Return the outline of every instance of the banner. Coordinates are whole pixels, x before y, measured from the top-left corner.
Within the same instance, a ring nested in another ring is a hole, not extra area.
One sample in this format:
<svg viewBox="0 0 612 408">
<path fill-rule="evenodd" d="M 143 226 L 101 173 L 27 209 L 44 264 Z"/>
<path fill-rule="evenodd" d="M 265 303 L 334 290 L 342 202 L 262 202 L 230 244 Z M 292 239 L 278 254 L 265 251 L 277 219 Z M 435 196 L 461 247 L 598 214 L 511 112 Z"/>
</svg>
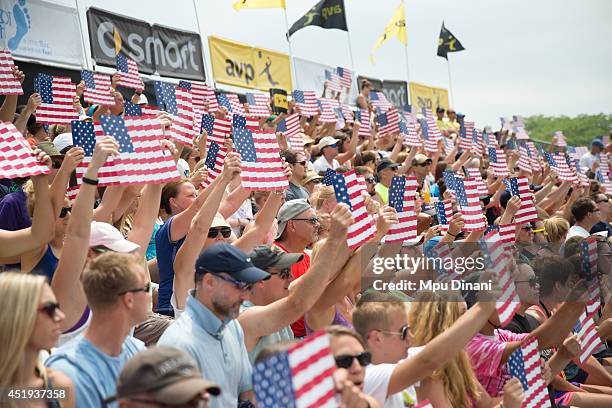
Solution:
<svg viewBox="0 0 612 408">
<path fill-rule="evenodd" d="M 383 80 L 383 92 L 391 104 L 398 108 L 404 108 L 409 105 L 407 89 L 407 81 L 403 81 Z"/>
<path fill-rule="evenodd" d="M 413 109 L 421 110 L 424 107 L 432 110 L 433 112 L 439 106 L 443 107 L 445 110 L 449 108 L 448 91 L 443 88 L 433 87 L 413 82 L 410 82 L 409 86 L 410 88 L 410 98 Z"/>
<path fill-rule="evenodd" d="M 122 51 L 137 63 L 141 73 L 152 74 L 157 71 L 160 75 L 204 81 L 205 77 L 201 41 L 198 34 L 173 29 L 157 25 L 152 26 L 147 22 L 111 13 L 95 8 L 88 8 L 87 17 L 91 51 L 92 57 L 97 64 L 115 66 L 117 52 Z"/>
<path fill-rule="evenodd" d="M 357 77 L 357 81 L 359 88 L 359 93 L 361 90 L 361 84 L 363 80 L 368 80 L 372 85 L 373 90 L 378 91 L 382 91 L 383 89 L 383 84 L 382 80 L 377 79 L 363 76 L 359 76 Z"/>
<path fill-rule="evenodd" d="M 257 89 L 267 91 L 271 88 L 280 88 L 292 92 L 291 71 L 289 57 L 285 54 L 269 50 L 252 47 L 244 44 L 212 36 L 209 36 L 209 45 L 214 78 L 216 82 L 244 88 Z"/>
<path fill-rule="evenodd" d="M 63 5 L 40 0 L 0 0 L 0 46 L 4 49 L 9 49 L 15 58 L 21 57 L 34 60 L 52 62 L 83 67 L 84 63 L 82 44 L 77 11 L 73 4 Z"/>
<path fill-rule="evenodd" d="M 312 61 L 295 57 L 293 59 L 296 77 L 296 83 L 295 87 L 301 90 L 309 90 L 314 91 L 319 96 L 321 95 L 325 80 L 325 70 L 333 71 L 337 68 Z M 341 102 L 355 105 L 358 92 L 357 86 L 354 79 L 353 79 L 350 92 L 348 99 L 343 96 Z"/>
</svg>

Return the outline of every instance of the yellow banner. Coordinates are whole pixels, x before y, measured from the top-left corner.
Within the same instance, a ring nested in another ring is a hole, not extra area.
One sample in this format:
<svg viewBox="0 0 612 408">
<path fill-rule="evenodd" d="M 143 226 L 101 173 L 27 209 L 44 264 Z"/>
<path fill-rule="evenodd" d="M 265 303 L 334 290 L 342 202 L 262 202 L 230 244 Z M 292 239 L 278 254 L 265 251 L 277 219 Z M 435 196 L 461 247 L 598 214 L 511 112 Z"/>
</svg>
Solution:
<svg viewBox="0 0 612 408">
<path fill-rule="evenodd" d="M 216 82 L 244 88 L 257 89 L 267 91 L 271 88 L 280 88 L 292 92 L 290 61 L 288 55 L 274 51 L 258 48 L 212 36 L 209 36 L 209 43 L 213 73 Z"/>
<path fill-rule="evenodd" d="M 410 82 L 409 86 L 410 90 L 410 96 L 411 104 L 413 107 L 413 113 L 415 107 L 419 112 L 423 107 L 430 109 L 434 112 L 436 108 L 440 106 L 447 110 L 449 107 L 448 91 L 443 88 L 433 87 L 413 82 Z"/>
</svg>

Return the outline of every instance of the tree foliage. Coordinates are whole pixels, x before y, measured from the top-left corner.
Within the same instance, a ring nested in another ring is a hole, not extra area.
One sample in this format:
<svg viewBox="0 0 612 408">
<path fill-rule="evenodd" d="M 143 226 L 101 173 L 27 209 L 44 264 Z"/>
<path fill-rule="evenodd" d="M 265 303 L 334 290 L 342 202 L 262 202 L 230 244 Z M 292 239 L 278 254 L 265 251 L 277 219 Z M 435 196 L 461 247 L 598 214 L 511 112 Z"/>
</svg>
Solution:
<svg viewBox="0 0 612 408">
<path fill-rule="evenodd" d="M 612 131 L 612 114 L 587 115 L 582 114 L 575 117 L 561 116 L 545 116 L 541 115 L 526 117 L 524 119 L 526 128 L 531 139 L 544 141 L 551 141 L 555 131 L 563 131 L 569 145 L 576 146 L 588 146 L 593 138 L 602 136 L 608 134 Z"/>
</svg>

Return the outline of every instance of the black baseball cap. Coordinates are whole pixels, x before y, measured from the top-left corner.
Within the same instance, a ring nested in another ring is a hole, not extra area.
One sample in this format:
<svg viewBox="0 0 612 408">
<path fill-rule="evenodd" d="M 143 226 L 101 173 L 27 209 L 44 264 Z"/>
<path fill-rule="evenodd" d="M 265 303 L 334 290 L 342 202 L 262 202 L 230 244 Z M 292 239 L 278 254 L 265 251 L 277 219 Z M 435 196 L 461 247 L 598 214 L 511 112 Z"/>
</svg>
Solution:
<svg viewBox="0 0 612 408">
<path fill-rule="evenodd" d="M 386 159 L 383 159 L 377 164 L 376 169 L 376 173 L 378 173 L 383 170 L 387 168 L 396 169 L 399 167 L 399 164 L 395 163 L 389 159 L 385 158 Z"/>
<path fill-rule="evenodd" d="M 235 279 L 241 282 L 248 283 L 255 283 L 269 278 L 270 274 L 255 266 L 252 262 L 250 257 L 241 250 L 234 246 L 226 243 L 215 243 L 201 253 L 196 262 L 195 268 L 197 274 L 214 273 L 227 273 Z"/>
<path fill-rule="evenodd" d="M 252 263 L 257 267 L 265 270 L 266 269 L 272 267 L 284 269 L 290 267 L 303 259 L 304 255 L 300 253 L 287 253 L 276 246 L 266 245 L 259 245 L 254 248 L 253 251 L 249 253 Z"/>
</svg>

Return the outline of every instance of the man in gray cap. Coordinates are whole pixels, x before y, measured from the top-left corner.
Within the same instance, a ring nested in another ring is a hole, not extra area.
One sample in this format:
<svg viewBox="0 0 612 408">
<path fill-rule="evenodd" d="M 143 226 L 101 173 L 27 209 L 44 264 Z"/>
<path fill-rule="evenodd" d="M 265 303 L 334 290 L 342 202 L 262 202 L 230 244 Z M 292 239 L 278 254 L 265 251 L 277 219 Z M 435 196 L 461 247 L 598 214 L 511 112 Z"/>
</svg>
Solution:
<svg viewBox="0 0 612 408">
<path fill-rule="evenodd" d="M 104 401 L 108 403 L 118 400 L 120 408 L 137 408 L 144 404 L 149 407 L 194 407 L 192 406 L 207 407 L 211 396 L 218 396 L 222 392 L 218 385 L 203 378 L 194 361 L 185 353 L 177 349 L 166 347 L 157 347 L 139 353 L 129 360 L 122 370 L 117 383 L 117 395 Z M 204 405 L 199 405 L 202 401 Z"/>
<path fill-rule="evenodd" d="M 604 145 L 600 138 L 596 138 L 591 141 L 590 147 L 590 151 L 586 153 L 581 157 L 579 162 L 580 166 L 585 167 L 593 172 L 593 165 L 596 161 L 600 161 L 600 153 L 604 150 Z"/>
<path fill-rule="evenodd" d="M 277 246 L 263 245 L 257 246 L 249 255 L 253 264 L 271 275 L 270 279 L 254 286 L 249 300 L 243 302 L 238 320 L 245 333 L 245 343 L 251 362 L 255 361 L 258 354 L 265 346 L 294 338 L 290 325 L 313 307 L 326 289 L 326 283 L 334 279 L 342 264 L 342 249 L 345 248 L 347 255 L 346 233 L 351 220 L 350 210 L 344 205 L 337 205 L 331 215 L 330 234 L 318 252 L 317 257 L 306 274 L 292 282 L 291 268 L 305 257 L 303 253 L 287 253 Z"/>
<path fill-rule="evenodd" d="M 277 216 L 278 226 L 278 230 L 275 243 L 273 245 L 280 248 L 285 252 L 303 254 L 303 258 L 291 267 L 291 273 L 294 280 L 303 275 L 310 267 L 310 255 L 303 251 L 318 240 L 318 228 L 320 224 L 315 210 L 306 199 L 298 199 L 286 202 L 279 210 Z M 300 319 L 292 325 L 293 332 L 296 337 L 304 337 L 306 333 L 303 323 L 303 319 Z"/>
</svg>

